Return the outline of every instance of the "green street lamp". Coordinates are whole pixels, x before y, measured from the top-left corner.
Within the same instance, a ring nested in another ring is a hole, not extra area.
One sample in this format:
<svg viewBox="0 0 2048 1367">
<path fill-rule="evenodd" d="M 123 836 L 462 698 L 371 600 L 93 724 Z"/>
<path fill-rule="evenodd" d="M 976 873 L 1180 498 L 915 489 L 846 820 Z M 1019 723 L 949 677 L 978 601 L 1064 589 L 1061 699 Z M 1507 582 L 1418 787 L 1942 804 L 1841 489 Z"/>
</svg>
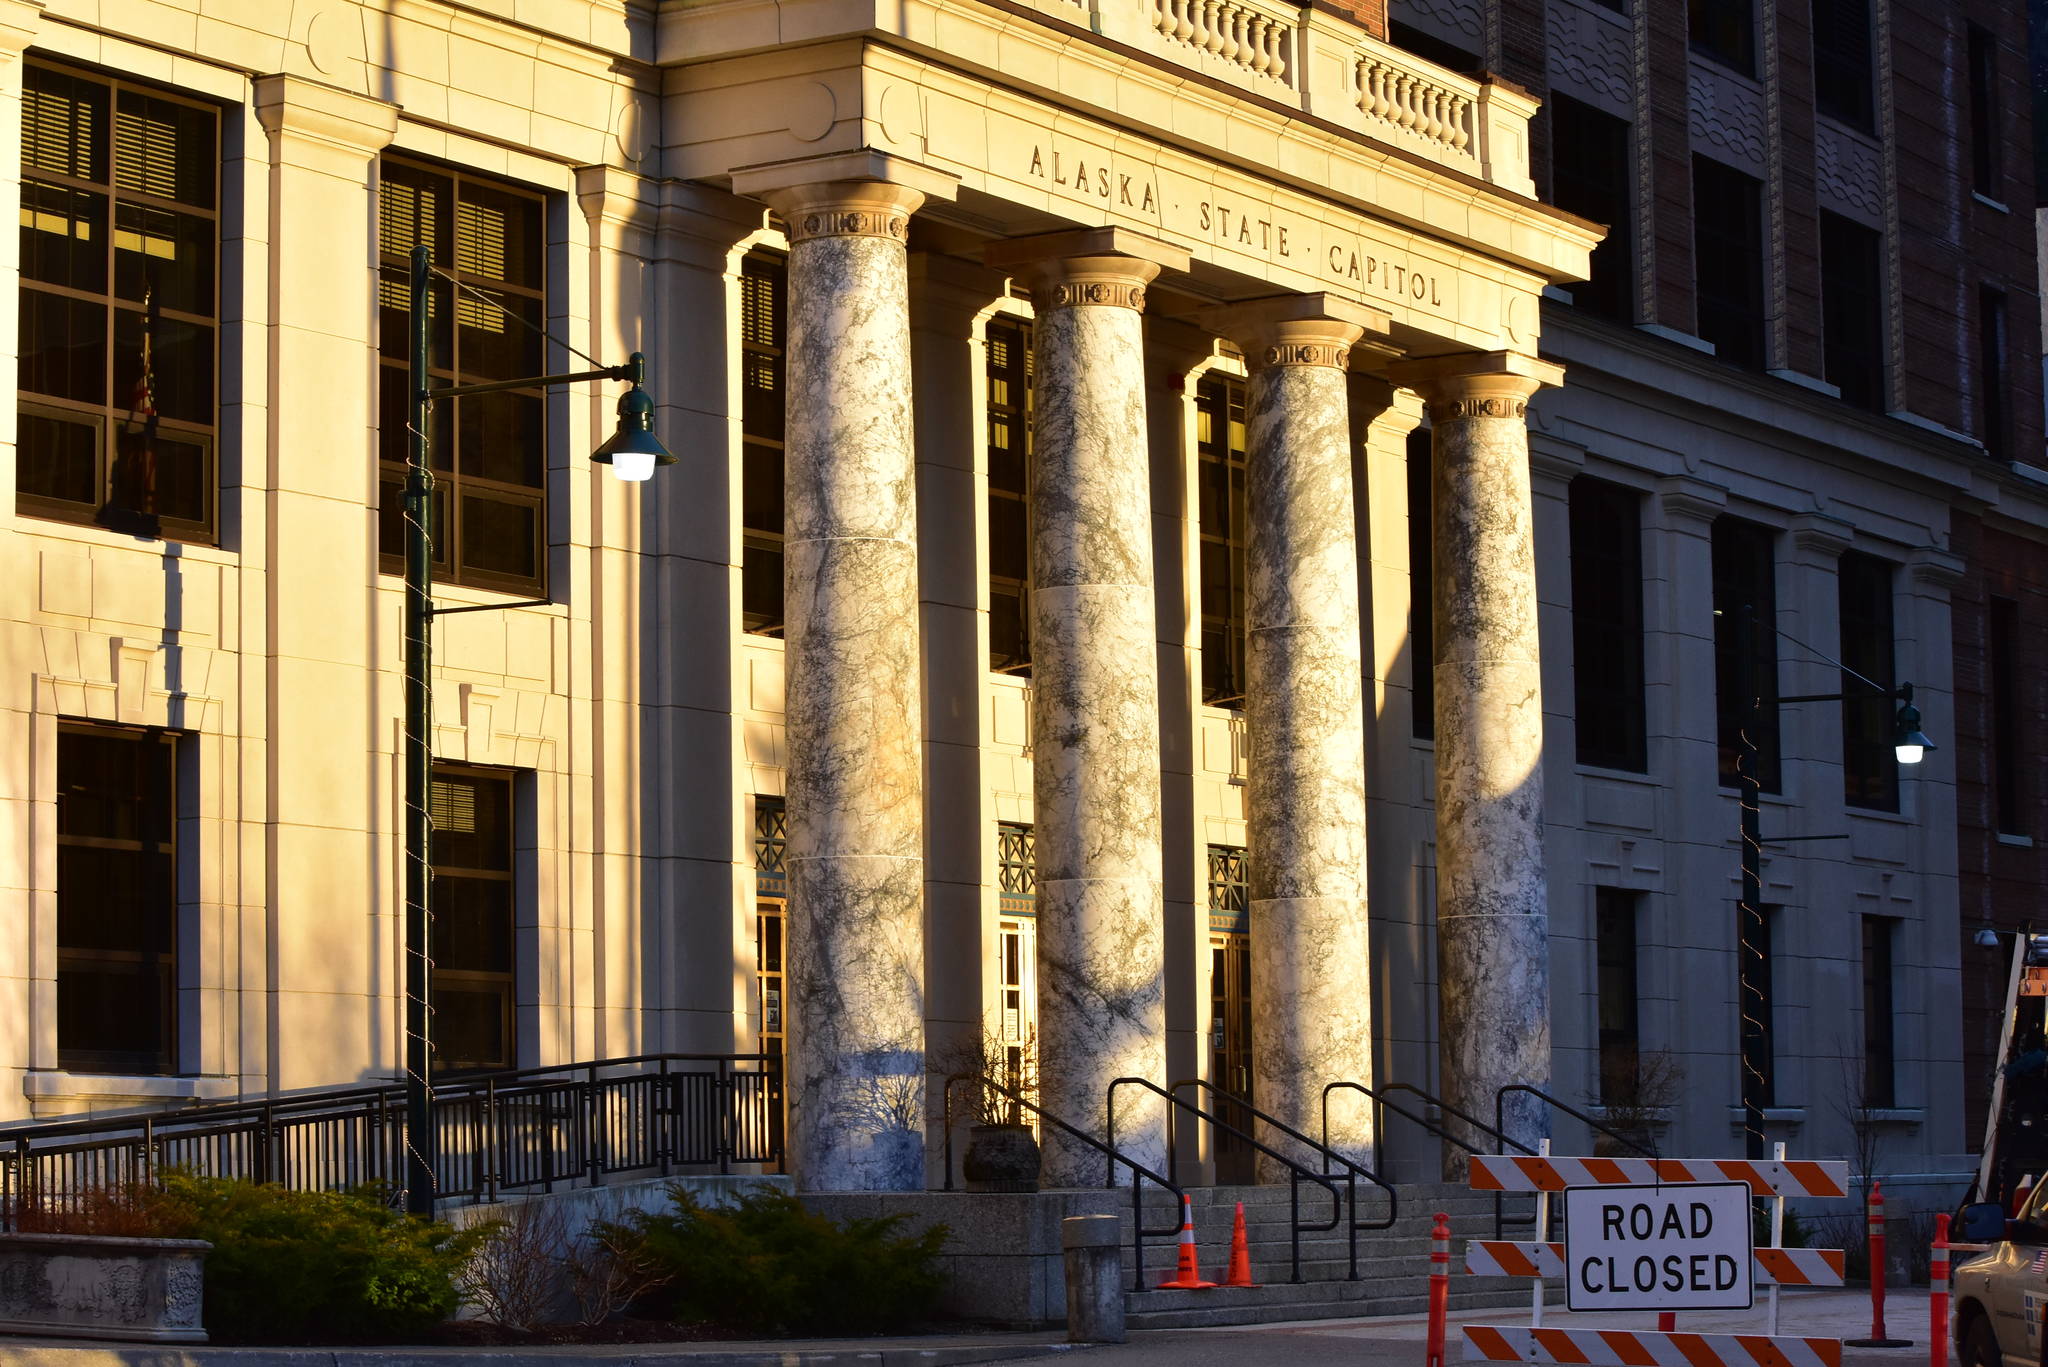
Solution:
<svg viewBox="0 0 2048 1367">
<path fill-rule="evenodd" d="M 431 601 L 432 530 L 430 525 L 433 479 L 429 456 L 429 414 L 434 401 L 519 388 L 551 387 L 593 380 L 618 380 L 632 386 L 619 400 L 617 431 L 591 457 L 622 481 L 641 482 L 676 459 L 653 434 L 653 402 L 643 389 L 645 358 L 636 351 L 625 365 L 503 381 L 431 386 L 429 370 L 429 290 L 434 275 L 520 323 L 526 322 L 432 265 L 427 245 L 416 246 L 410 259 L 409 457 L 403 500 L 406 527 L 404 684 L 405 866 L 406 1193 L 409 1212 L 430 1217 L 434 1214 L 437 1147 L 431 1080 L 431 874 L 430 624 L 434 616 L 549 603 L 546 599 L 437 609 Z"/>
</svg>

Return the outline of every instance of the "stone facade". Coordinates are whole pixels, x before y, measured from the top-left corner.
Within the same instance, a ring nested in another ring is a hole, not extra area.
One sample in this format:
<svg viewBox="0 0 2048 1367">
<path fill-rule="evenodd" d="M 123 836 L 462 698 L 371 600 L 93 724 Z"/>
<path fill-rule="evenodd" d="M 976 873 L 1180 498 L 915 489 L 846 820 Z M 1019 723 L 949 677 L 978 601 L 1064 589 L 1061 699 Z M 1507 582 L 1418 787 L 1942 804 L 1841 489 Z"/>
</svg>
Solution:
<svg viewBox="0 0 2048 1367">
<path fill-rule="evenodd" d="M 1373 6 L 1113 0 L 805 6 L 807 44 L 786 44 L 787 4 L 387 0 L 231 10 L 187 0 L 7 0 L 0 105 L 19 110 L 24 61 L 121 75 L 221 111 L 216 534 L 174 541 L 14 509 L 5 525 L 0 765 L 0 1119 L 389 1078 L 400 1060 L 399 580 L 379 558 L 379 438 L 401 420 L 378 381 L 384 166 L 393 157 L 538 194 L 545 325 L 560 343 L 611 362 L 642 350 L 674 467 L 627 487 L 587 465 L 614 397 L 587 386 L 546 395 L 540 605 L 473 583 L 436 589 L 468 613 L 435 626 L 434 752 L 513 781 L 511 1033 L 519 1063 L 788 1046 L 792 1173 L 806 1191 L 917 1189 L 937 1172 L 925 1062 L 991 1032 L 1037 1048 L 1046 1105 L 1092 1129 L 1117 1077 L 1218 1082 L 1222 1050 L 1245 1044 L 1259 1104 L 1314 1133 L 1325 1081 L 1411 1082 L 1485 1118 L 1509 1081 L 1597 1097 L 1603 1045 L 1596 902 L 1633 896 L 1632 1038 L 1684 1066 L 1666 1151 L 1734 1150 L 1734 796 L 1716 782 L 1712 519 L 1728 513 L 1773 529 L 1782 627 L 1830 652 L 1839 630 L 1835 560 L 1851 548 L 1895 563 L 1896 657 L 1934 731 L 1951 707 L 1952 518 L 1983 478 L 1944 413 L 1859 414 L 1809 385 L 1739 372 L 1666 335 L 1587 319 L 1549 291 L 1583 278 L 1600 229 L 1532 197 L 1549 165 L 1533 84 L 1544 42 L 1526 4 L 1490 21 L 1482 80 L 1385 42 Z M 1859 1001 L 1843 947 L 1860 913 L 1898 922 L 1899 1161 L 1947 1172 L 1957 1152 L 1955 771 L 1945 750 L 1904 780 L 1895 814 L 1845 807 L 1836 712 L 1788 710 L 1773 830 L 1847 837 L 1773 850 L 1781 1133 L 1804 1155 L 1847 1147 L 1828 1105 Z M 173 1059 L 159 1072 L 68 1065 L 60 1034 L 59 735 L 82 721 L 178 734 Z M 1578 762 L 1570 489 L 1588 475 L 1635 492 L 1646 759 L 1635 771 Z M 992 329 L 1031 324 L 1030 677 L 990 672 Z M 1232 421 L 1204 395 L 1242 389 L 1244 697 L 1205 701 L 1205 474 Z M 1251 1040 L 1225 1039 L 1227 955 L 1213 851 L 1244 852 Z M 1673 333 L 1690 236 L 1658 206 L 1638 244 L 1643 321 Z M 1332 1137 L 1402 1178 L 1436 1172 L 1435 1145 L 1334 1103 Z M 1158 1098 L 1126 1086 L 1113 1105 L 1120 1143 L 1153 1166 L 1167 1161 Z M 783 569 L 781 623 L 747 630 L 750 555 L 766 530 Z M 1099 1156 L 1049 1141 L 1054 1181 L 1098 1184 Z M 1617 109 L 1670 102 L 1620 68 L 1601 75 Z M 745 327 L 762 289 L 785 288 L 786 335 Z M 1837 673 L 1785 651 L 1783 691 L 1816 692 Z M 788 828 L 772 871 L 756 858 L 778 800 Z M 0 167 L 21 163 L 20 119 L 0 118 Z M 0 487 L 43 457 L 0 446 Z M 764 956 L 767 935 L 786 935 L 787 991 Z M 1524 1104 L 1508 1120 L 1530 1137 L 1553 1119 Z M 1671 45 L 1661 13 L 1630 51 Z M 1030 826 L 1036 868 L 1003 862 Z M 763 459 L 778 510 L 751 507 Z M 1645 156 L 1687 134 L 1664 117 Z"/>
</svg>

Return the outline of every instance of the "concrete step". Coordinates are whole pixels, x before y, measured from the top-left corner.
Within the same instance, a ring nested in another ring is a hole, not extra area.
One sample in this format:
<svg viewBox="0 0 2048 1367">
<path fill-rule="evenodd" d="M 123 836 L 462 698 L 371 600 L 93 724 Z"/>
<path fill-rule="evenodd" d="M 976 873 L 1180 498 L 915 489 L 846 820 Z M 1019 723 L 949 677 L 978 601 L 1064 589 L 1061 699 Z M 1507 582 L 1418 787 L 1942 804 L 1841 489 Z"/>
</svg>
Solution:
<svg viewBox="0 0 2048 1367">
<path fill-rule="evenodd" d="M 1182 1328 L 1317 1319 L 1420 1314 L 1428 1310 L 1426 1276 L 1389 1283 L 1358 1282 L 1282 1283 L 1247 1289 L 1172 1292 L 1152 1291 L 1125 1294 L 1127 1323 L 1131 1329 Z M 1527 1307 L 1528 1290 L 1461 1289 L 1452 1282 L 1451 1310 Z"/>
</svg>

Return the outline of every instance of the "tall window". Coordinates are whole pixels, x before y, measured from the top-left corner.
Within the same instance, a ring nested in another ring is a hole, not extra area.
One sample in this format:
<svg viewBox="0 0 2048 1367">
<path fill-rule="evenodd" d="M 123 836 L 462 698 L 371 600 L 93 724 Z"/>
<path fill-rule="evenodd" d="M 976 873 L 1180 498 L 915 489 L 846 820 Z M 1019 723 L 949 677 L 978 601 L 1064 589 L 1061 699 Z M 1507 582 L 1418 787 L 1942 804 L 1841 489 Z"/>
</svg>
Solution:
<svg viewBox="0 0 2048 1367">
<path fill-rule="evenodd" d="M 1604 1102 L 1625 1102 L 1636 1099 L 1639 1083 L 1640 1046 L 1637 935 L 1639 894 L 1619 889 L 1602 887 L 1595 890 L 1595 940 L 1600 1099 Z"/>
<path fill-rule="evenodd" d="M 1990 32 L 1974 23 L 1966 25 L 1966 49 L 1973 189 L 1993 200 L 2003 199 L 2001 141 L 2005 133 L 2001 122 L 1996 41 Z"/>
<path fill-rule="evenodd" d="M 2007 369 L 2008 343 L 2006 294 L 1988 283 L 1979 288 L 1977 382 L 1981 420 L 1980 436 L 1988 453 L 2003 457 L 2008 441 Z"/>
<path fill-rule="evenodd" d="M 140 87 L 32 62 L 23 68 L 17 506 L 27 515 L 106 526 L 133 535 L 203 542 L 216 540 L 216 405 L 219 118 L 213 109 Z"/>
<path fill-rule="evenodd" d="M 1738 365 L 1761 367 L 1764 357 L 1764 257 L 1760 182 L 1708 157 L 1694 156 L 1693 167 L 1697 327 L 1699 336 L 1714 345 L 1718 356 Z"/>
<path fill-rule="evenodd" d="M 1009 316 L 990 320 L 986 338 L 987 418 L 987 491 L 990 667 L 994 672 L 1028 674 L 1031 661 L 1029 607 L 1030 558 L 1029 491 L 1032 434 L 1033 356 L 1031 324 Z"/>
<path fill-rule="evenodd" d="M 787 813 L 783 797 L 757 794 L 754 800 L 754 860 L 756 875 L 756 985 L 760 1030 L 759 1050 L 775 1061 L 769 1070 L 767 1115 L 770 1151 L 781 1152 L 786 1117 L 783 1079 L 787 1045 L 786 996 L 787 877 L 786 873 Z"/>
<path fill-rule="evenodd" d="M 1873 48 L 1870 0 L 1812 0 L 1815 96 L 1818 111 L 1851 126 L 1870 132 L 1873 125 Z"/>
<path fill-rule="evenodd" d="M 1992 746 L 1991 755 L 1994 768 L 1994 814 L 1996 831 L 2008 834 L 2027 834 L 2027 825 L 2022 812 L 2026 738 L 2020 713 L 2017 667 L 2018 604 L 2010 599 L 1993 598 L 1989 603 L 1988 626 Z"/>
<path fill-rule="evenodd" d="M 1629 124 L 1579 101 L 1552 94 L 1553 199 L 1559 207 L 1608 226 L 1607 237 L 1592 251 L 1589 279 L 1569 286 L 1576 306 L 1609 318 L 1628 322 L 1633 316 L 1631 259 L 1632 255 Z"/>
<path fill-rule="evenodd" d="M 504 1069 L 516 1066 L 514 797 L 511 774 L 436 764 L 431 784 L 433 917 L 431 999 L 437 1069 Z"/>
<path fill-rule="evenodd" d="M 1014 1089 L 1022 1088 L 1032 1077 L 1036 1007 L 1035 972 L 1035 926 L 1036 902 L 1035 837 L 1031 824 L 1003 822 L 997 828 L 999 926 L 998 930 L 1000 1031 L 1007 1082 Z"/>
<path fill-rule="evenodd" d="M 434 264 L 476 293 L 459 292 L 436 276 L 429 294 L 429 379 L 435 385 L 511 380 L 538 375 L 548 366 L 539 329 L 545 326 L 543 201 L 538 195 L 480 178 L 387 157 L 380 162 L 380 549 L 385 572 L 402 571 L 406 534 L 403 498 L 411 406 L 407 393 L 411 322 L 410 253 L 424 242 Z M 524 388 L 435 403 L 430 417 L 430 456 L 435 477 L 431 519 L 436 576 L 450 582 L 531 595 L 545 592 L 547 462 L 544 389 Z"/>
<path fill-rule="evenodd" d="M 1745 74 L 1755 74 L 1755 18 L 1753 0 L 1689 0 L 1689 33 L 1692 50 Z"/>
<path fill-rule="evenodd" d="M 1880 233 L 1825 210 L 1820 212 L 1821 277 L 1823 338 L 1823 379 L 1839 388 L 1844 400 L 1875 411 L 1884 409 L 1881 247 Z"/>
<path fill-rule="evenodd" d="M 746 632 L 780 636 L 784 619 L 783 600 L 785 382 L 785 354 L 787 318 L 787 258 L 780 253 L 756 249 L 743 259 L 741 272 L 742 482 L 742 620 Z"/>
<path fill-rule="evenodd" d="M 57 763 L 57 1041 L 60 1066 L 73 1071 L 160 1075 L 176 1071 L 176 874 L 174 844 L 178 813 L 175 786 L 177 736 L 169 732 L 68 723 L 59 729 Z"/>
<path fill-rule="evenodd" d="M 1745 729 L 1756 748 L 1757 777 L 1763 791 L 1777 792 L 1780 788 L 1779 710 L 1775 703 L 1752 707 L 1754 700 L 1777 696 L 1777 667 L 1774 553 L 1774 535 L 1771 529 L 1733 517 L 1717 518 L 1712 529 L 1713 589 L 1720 782 L 1731 787 L 1739 782 L 1737 765 Z M 1742 630 L 1745 606 L 1750 609 L 1750 629 L 1746 636 Z"/>
<path fill-rule="evenodd" d="M 1894 670 L 1893 567 L 1887 562 L 1858 552 L 1844 552 L 1837 571 L 1842 662 L 1852 671 L 1891 688 Z M 1894 701 L 1870 695 L 1869 686 L 1845 671 L 1840 690 L 1849 695 L 1842 704 L 1844 795 L 1849 806 L 1896 811 L 1900 802 L 1893 739 Z"/>
<path fill-rule="evenodd" d="M 1640 516 L 1640 496 L 1632 489 L 1582 476 L 1571 482 L 1569 501 L 1577 757 L 1580 763 L 1639 772 L 1647 768 Z"/>
<path fill-rule="evenodd" d="M 1888 917 L 1862 916 L 1862 1000 L 1864 1024 L 1863 1093 L 1860 1101 L 1865 1108 L 1889 1108 L 1896 1105 L 1894 957 L 1896 922 Z"/>
<path fill-rule="evenodd" d="M 1411 667 L 1413 736 L 1424 739 L 1435 738 L 1435 720 L 1433 678 L 1433 546 L 1432 441 L 1430 431 L 1419 427 L 1408 433 L 1406 459 L 1408 518 L 1408 543 L 1411 578 L 1409 649 Z"/>
<path fill-rule="evenodd" d="M 1203 701 L 1216 706 L 1241 707 L 1246 687 L 1245 549 L 1247 540 L 1245 382 L 1235 377 L 1212 375 L 1202 379 L 1197 392 L 1197 428 L 1202 672 Z"/>
</svg>

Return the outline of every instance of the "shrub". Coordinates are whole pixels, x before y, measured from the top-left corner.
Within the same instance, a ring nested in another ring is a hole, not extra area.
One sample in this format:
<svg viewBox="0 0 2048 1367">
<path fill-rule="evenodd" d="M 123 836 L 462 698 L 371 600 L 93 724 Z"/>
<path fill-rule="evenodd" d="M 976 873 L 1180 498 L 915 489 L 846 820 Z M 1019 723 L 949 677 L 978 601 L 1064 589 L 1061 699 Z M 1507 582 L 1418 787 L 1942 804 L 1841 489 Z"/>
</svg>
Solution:
<svg viewBox="0 0 2048 1367">
<path fill-rule="evenodd" d="M 32 1186 L 25 1189 L 12 1213 L 12 1228 L 19 1233 L 128 1237 L 165 1237 L 155 1189 L 144 1184 L 129 1183 L 104 1186 L 90 1186 L 61 1193 L 46 1192 Z"/>
<path fill-rule="evenodd" d="M 913 1237 L 896 1233 L 905 1215 L 853 1220 L 843 1226 L 806 1210 L 795 1197 L 766 1187 L 742 1194 L 730 1209 L 703 1208 L 679 1183 L 669 1186 L 674 1214 L 636 1212 L 623 1224 L 597 1228 L 597 1238 L 668 1274 L 673 1316 L 680 1321 L 708 1321 L 759 1332 L 811 1334 L 888 1332 L 931 1314 L 941 1287 L 936 1259 L 949 1234 L 942 1224 Z"/>
<path fill-rule="evenodd" d="M 488 1228 L 457 1232 L 445 1223 L 422 1221 L 390 1209 L 378 1187 L 346 1192 L 303 1192 L 272 1186 L 171 1173 L 155 1203 L 162 1232 L 168 1236 L 205 1239 L 214 1244 L 205 1267 L 205 1320 L 210 1336 L 225 1342 L 315 1342 L 397 1340 L 417 1335 L 449 1317 L 459 1304 L 455 1279 L 474 1250 L 491 1232 Z"/>
</svg>

